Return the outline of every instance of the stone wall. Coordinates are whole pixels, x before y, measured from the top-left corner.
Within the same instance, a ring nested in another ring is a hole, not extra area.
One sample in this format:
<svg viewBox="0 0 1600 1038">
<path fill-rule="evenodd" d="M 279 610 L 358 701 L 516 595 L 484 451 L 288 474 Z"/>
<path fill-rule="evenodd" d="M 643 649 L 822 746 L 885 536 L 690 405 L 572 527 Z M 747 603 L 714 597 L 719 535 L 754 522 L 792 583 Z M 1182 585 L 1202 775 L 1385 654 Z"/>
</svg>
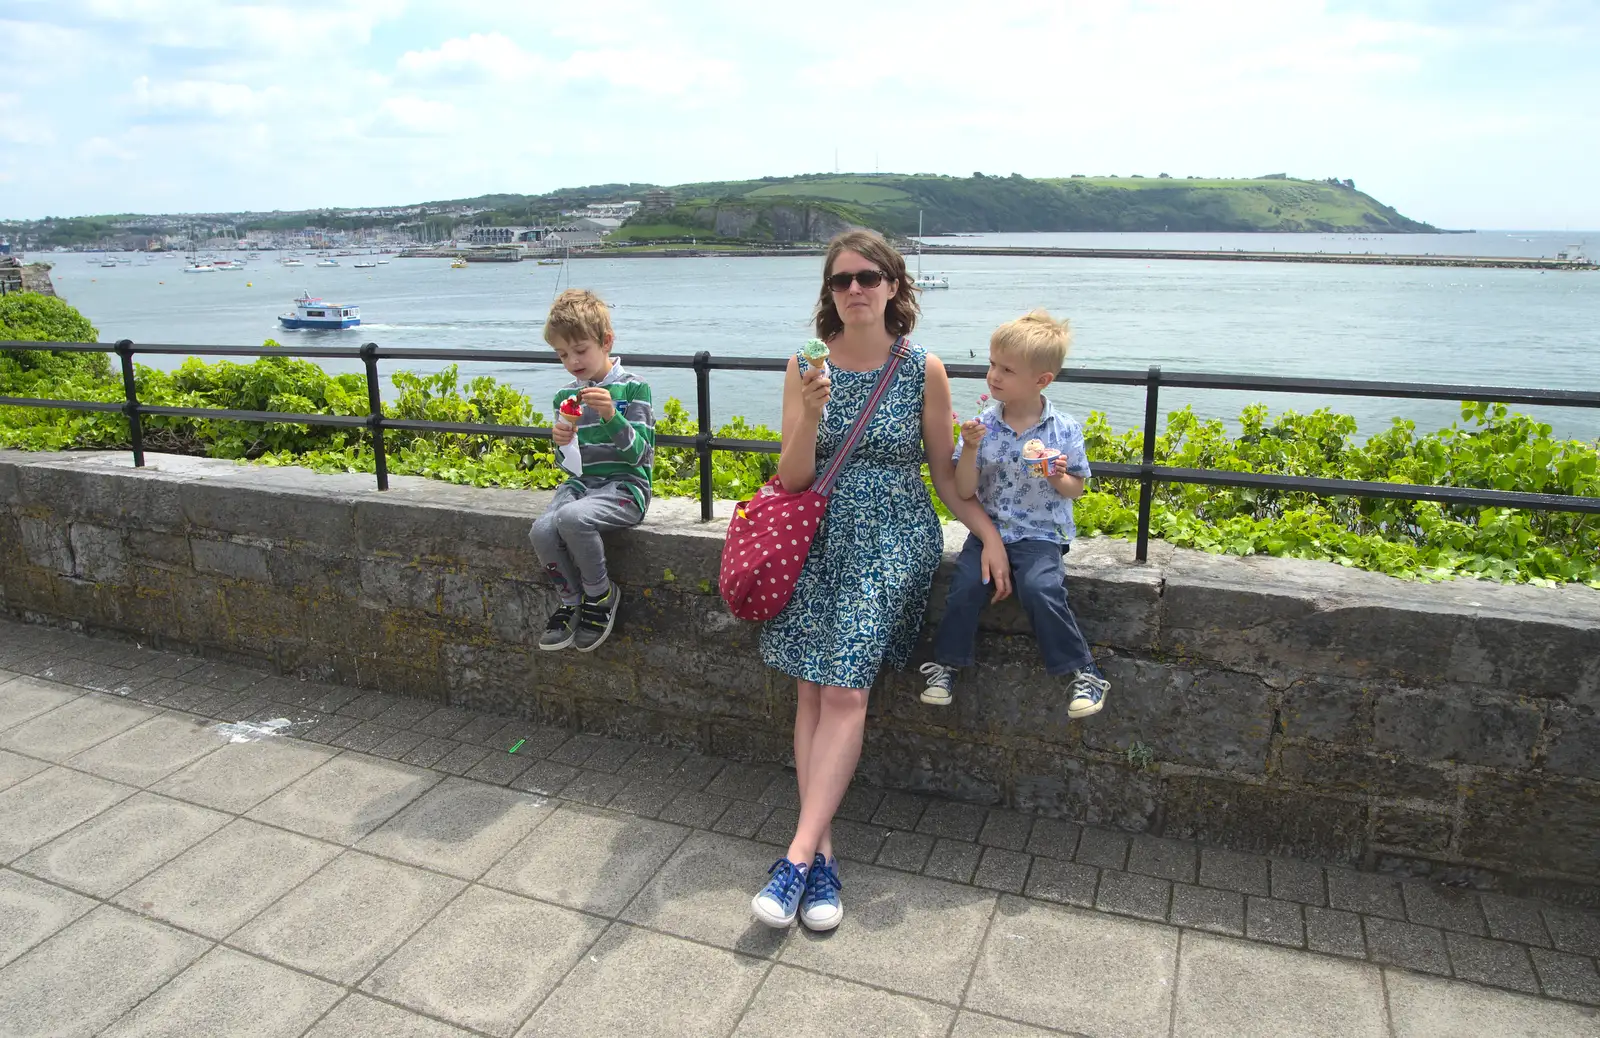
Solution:
<svg viewBox="0 0 1600 1038">
<path fill-rule="evenodd" d="M 1133 564 L 1128 542 L 1085 540 L 1068 557 L 1072 599 L 1115 687 L 1102 715 L 1071 723 L 1060 684 L 1044 676 L 1025 620 L 1014 602 L 989 610 L 977 672 L 962 674 L 953 708 L 921 706 L 915 674 L 887 674 L 874 693 L 862 774 L 881 784 L 1250 850 L 1391 869 L 1569 899 L 1600 901 L 1600 592 L 1459 582 L 1420 586 L 1322 563 L 1216 557 L 1154 545 L 1150 565 Z M 282 671 L 741 759 L 787 761 L 793 686 L 760 665 L 756 628 L 731 619 L 713 589 L 724 523 L 700 524 L 693 501 L 657 502 L 645 526 L 615 537 L 610 555 L 626 599 L 614 638 L 594 656 L 533 649 L 552 604 L 525 536 L 546 495 L 458 487 L 402 477 L 381 494 L 368 476 L 333 476 L 158 455 L 136 471 L 125 454 L 27 455 L 0 451 L 0 592 L 9 614 L 262 662 Z"/>
</svg>

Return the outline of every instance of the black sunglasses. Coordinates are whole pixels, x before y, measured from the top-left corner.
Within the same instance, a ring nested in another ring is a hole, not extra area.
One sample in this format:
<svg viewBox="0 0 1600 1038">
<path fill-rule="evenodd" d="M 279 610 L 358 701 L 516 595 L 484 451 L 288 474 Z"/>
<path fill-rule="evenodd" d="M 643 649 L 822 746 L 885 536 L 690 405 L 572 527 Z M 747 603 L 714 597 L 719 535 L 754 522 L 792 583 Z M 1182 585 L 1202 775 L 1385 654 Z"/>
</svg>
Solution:
<svg viewBox="0 0 1600 1038">
<path fill-rule="evenodd" d="M 853 281 L 857 282 L 865 289 L 869 290 L 875 288 L 883 282 L 886 276 L 883 272 L 872 269 L 855 272 L 844 272 L 836 273 L 827 278 L 826 282 L 831 289 L 836 292 L 845 292 L 849 290 Z"/>
</svg>

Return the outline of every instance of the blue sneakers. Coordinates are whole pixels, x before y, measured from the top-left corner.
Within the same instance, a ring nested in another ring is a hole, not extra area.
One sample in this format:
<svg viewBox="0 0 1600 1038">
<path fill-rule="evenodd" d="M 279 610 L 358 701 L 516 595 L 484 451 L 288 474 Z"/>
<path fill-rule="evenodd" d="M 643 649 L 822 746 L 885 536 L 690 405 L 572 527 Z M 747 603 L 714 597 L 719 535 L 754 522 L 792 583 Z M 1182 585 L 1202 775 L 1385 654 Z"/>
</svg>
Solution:
<svg viewBox="0 0 1600 1038">
<path fill-rule="evenodd" d="M 800 901 L 807 888 L 808 865 L 794 863 L 785 858 L 779 858 L 769 870 L 770 882 L 752 899 L 752 910 L 757 919 L 769 927 L 782 928 L 789 926 L 795 919 Z"/>
<path fill-rule="evenodd" d="M 806 878 L 805 889 L 800 903 L 799 917 L 803 925 L 814 931 L 825 931 L 835 929 L 842 920 L 843 910 L 839 895 L 841 885 L 836 873 L 836 862 L 831 862 L 819 853 L 812 864 Z"/>
</svg>

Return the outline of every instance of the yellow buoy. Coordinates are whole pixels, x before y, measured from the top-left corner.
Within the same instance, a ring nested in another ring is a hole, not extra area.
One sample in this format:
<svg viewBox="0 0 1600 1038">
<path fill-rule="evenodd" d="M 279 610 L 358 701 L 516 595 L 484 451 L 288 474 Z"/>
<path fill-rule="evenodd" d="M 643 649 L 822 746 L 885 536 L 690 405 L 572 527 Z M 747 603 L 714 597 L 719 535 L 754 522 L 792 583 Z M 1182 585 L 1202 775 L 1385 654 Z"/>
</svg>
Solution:
<svg viewBox="0 0 1600 1038">
<path fill-rule="evenodd" d="M 245 287 L 253 287 L 253 283 L 249 282 L 247 282 Z"/>
</svg>

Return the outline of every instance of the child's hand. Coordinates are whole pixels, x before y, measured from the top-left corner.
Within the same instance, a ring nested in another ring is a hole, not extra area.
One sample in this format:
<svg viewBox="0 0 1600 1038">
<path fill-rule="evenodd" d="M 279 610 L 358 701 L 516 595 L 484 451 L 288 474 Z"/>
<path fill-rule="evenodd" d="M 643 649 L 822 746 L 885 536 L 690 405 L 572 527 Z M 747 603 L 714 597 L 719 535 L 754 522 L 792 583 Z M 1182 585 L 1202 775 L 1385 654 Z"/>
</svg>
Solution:
<svg viewBox="0 0 1600 1038">
<path fill-rule="evenodd" d="M 576 432 L 575 426 L 559 420 L 552 426 L 552 442 L 559 447 L 564 446 L 572 442 Z"/>
<path fill-rule="evenodd" d="M 1051 479 L 1058 479 L 1069 474 L 1068 460 L 1065 454 L 1062 454 L 1050 459 L 1050 472 L 1049 474 Z"/>
<path fill-rule="evenodd" d="M 987 428 L 983 422 L 975 418 L 962 423 L 961 428 L 962 441 L 965 447 L 976 448 L 987 434 Z"/>
<path fill-rule="evenodd" d="M 608 389 L 601 387 L 590 387 L 581 391 L 579 398 L 582 403 L 594 410 L 601 421 L 608 421 L 616 415 L 615 403 Z"/>
</svg>

